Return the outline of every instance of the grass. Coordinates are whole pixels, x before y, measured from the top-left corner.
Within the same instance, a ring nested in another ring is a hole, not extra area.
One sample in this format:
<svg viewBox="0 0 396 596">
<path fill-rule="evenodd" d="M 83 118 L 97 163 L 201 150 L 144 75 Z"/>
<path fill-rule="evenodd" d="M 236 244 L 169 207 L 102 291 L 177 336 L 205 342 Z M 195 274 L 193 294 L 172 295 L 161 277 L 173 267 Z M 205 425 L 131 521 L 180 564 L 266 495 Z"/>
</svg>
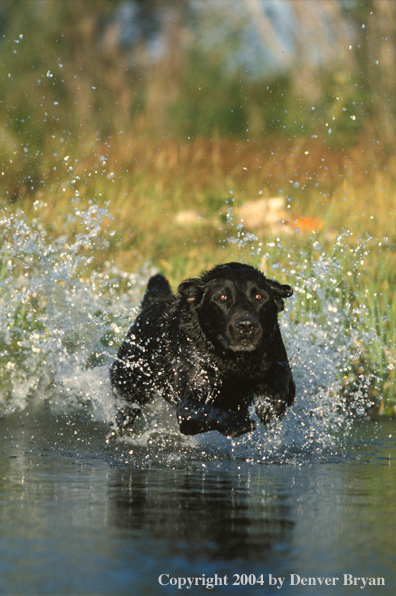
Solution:
<svg viewBox="0 0 396 596">
<path fill-rule="evenodd" d="M 7 188 L 8 180 L 2 180 L 7 216 L 23 210 L 28 222 L 33 222 L 50 243 L 66 237 L 68 245 L 74 243 L 81 255 L 81 275 L 97 274 L 110 264 L 132 274 L 148 262 L 168 276 L 174 289 L 182 278 L 197 274 L 218 263 L 236 259 L 266 267 L 269 275 L 297 287 L 315 276 L 324 254 L 335 265 L 327 282 L 322 280 L 325 294 L 310 297 L 302 290 L 292 317 L 297 322 L 321 315 L 326 299 L 336 296 L 336 307 L 346 313 L 345 334 L 359 326 L 362 345 L 357 346 L 356 358 L 345 374 L 344 391 L 352 393 L 362 374 L 370 376 L 369 393 L 380 413 L 393 414 L 396 404 L 393 363 L 395 359 L 396 309 L 392 292 L 395 281 L 395 181 L 392 176 L 394 156 L 385 157 L 377 144 L 361 143 L 349 149 L 327 149 L 324 140 L 302 138 L 291 141 L 275 137 L 260 144 L 220 138 L 184 140 L 173 138 L 157 140 L 139 135 L 120 134 L 81 156 L 78 147 L 61 147 L 54 162 L 51 147 L 41 163 L 41 183 L 33 191 L 19 192 L 17 200 L 12 199 Z M 262 229 L 252 236 L 240 226 L 234 208 L 251 199 L 281 195 L 286 199 L 289 223 L 302 216 L 321 221 L 320 229 L 306 229 L 291 234 Z M 88 209 L 106 208 L 112 220 L 102 211 L 88 223 L 74 215 Z M 193 211 L 197 217 L 192 223 L 177 223 L 176 214 L 184 210 Z M 89 246 L 87 239 L 95 236 L 95 247 Z M 19 322 L 24 314 L 14 311 Z M 121 283 L 119 293 L 126 289 Z"/>
<path fill-rule="evenodd" d="M 0 322 L 11 334 L 0 334 L 0 386 L 11 388 L 17 367 L 22 381 L 35 364 L 33 334 L 39 334 L 44 347 L 60 345 L 72 353 L 78 336 L 101 334 L 83 310 L 76 330 L 76 313 L 71 304 L 78 294 L 81 305 L 89 304 L 95 292 L 80 296 L 79 280 L 99 286 L 111 270 L 116 272 L 102 293 L 113 291 L 120 300 L 132 291 L 134 273 L 151 266 L 166 274 L 175 290 L 179 281 L 223 261 L 240 260 L 265 268 L 269 276 L 288 282 L 299 290 L 290 317 L 295 322 L 335 320 L 341 312 L 341 332 L 355 340 L 352 357 L 340 372 L 345 392 L 352 396 L 366 377 L 377 413 L 395 414 L 394 370 L 396 334 L 396 308 L 393 295 L 396 273 L 396 158 L 388 68 L 382 58 L 374 68 L 374 46 L 380 51 L 385 29 L 368 7 L 351 9 L 363 37 L 354 44 L 353 60 L 314 73 L 303 67 L 265 79 L 252 80 L 242 72 L 230 77 L 223 65 L 229 47 L 203 54 L 198 42 L 185 47 L 183 28 L 172 32 L 172 51 L 155 65 L 139 61 L 139 54 L 101 43 L 104 24 L 110 21 L 118 2 L 99 0 L 92 2 L 23 2 L 5 2 L 0 68 L 0 193 L 4 219 L 9 222 L 22 211 L 26 218 L 26 236 L 14 234 L 12 226 L 1 226 L 0 298 L 4 306 Z M 235 209 L 249 200 L 284 196 L 288 230 L 261 229 L 252 235 L 239 223 Z M 62 337 L 48 338 L 46 293 L 26 296 L 24 280 L 37 272 L 44 280 L 47 265 L 58 277 L 59 300 L 69 301 L 70 321 L 61 321 Z M 104 312 L 96 317 L 100 328 L 113 325 Z M 30 254 L 29 235 L 34 231 L 38 254 Z M 57 270 L 71 256 L 68 279 Z M 360 22 L 369 22 L 368 35 L 374 45 L 368 45 Z M 177 215 L 189 211 L 190 221 Z M 90 219 L 82 215 L 91 209 Z"/>
</svg>

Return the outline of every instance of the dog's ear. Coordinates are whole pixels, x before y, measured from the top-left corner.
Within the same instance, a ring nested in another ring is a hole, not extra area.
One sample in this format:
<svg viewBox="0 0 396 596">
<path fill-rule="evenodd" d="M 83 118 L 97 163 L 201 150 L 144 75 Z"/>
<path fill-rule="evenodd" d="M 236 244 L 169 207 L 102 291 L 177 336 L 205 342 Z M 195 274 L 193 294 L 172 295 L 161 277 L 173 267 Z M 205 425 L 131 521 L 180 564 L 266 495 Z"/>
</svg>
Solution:
<svg viewBox="0 0 396 596">
<path fill-rule="evenodd" d="M 204 289 L 204 284 L 201 279 L 195 278 L 190 278 L 182 282 L 178 287 L 178 291 L 181 296 L 191 303 L 198 304 L 202 297 Z"/>
<path fill-rule="evenodd" d="M 269 285 L 272 291 L 277 308 L 278 312 L 284 311 L 284 303 L 283 298 L 287 298 L 292 296 L 293 292 L 292 287 L 286 284 L 281 284 L 273 280 L 267 279 L 265 280 Z"/>
</svg>

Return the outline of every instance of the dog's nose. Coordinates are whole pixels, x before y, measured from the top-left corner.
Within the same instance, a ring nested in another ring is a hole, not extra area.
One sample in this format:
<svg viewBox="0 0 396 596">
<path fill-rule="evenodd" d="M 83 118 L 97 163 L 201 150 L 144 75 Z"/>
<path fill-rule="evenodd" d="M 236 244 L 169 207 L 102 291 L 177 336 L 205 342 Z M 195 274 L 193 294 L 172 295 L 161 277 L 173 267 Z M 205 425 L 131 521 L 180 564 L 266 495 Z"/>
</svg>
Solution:
<svg viewBox="0 0 396 596">
<path fill-rule="evenodd" d="M 257 329 L 259 325 L 257 320 L 249 316 L 245 315 L 245 316 L 240 317 L 236 320 L 235 325 L 237 329 L 242 335 L 247 336 L 253 334 Z"/>
</svg>

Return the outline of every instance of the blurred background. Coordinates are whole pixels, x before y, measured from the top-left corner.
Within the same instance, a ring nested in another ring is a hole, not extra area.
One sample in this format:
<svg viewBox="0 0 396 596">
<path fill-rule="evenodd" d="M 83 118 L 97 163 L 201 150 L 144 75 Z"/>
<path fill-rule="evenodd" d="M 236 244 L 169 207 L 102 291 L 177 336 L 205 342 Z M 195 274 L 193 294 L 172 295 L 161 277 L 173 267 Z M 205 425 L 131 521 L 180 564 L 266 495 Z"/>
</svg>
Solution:
<svg viewBox="0 0 396 596">
<path fill-rule="evenodd" d="M 330 324 L 351 338 L 356 354 L 351 370 L 339 365 L 342 382 L 353 394 L 369 370 L 368 385 L 380 410 L 394 413 L 394 366 L 396 337 L 395 268 L 396 216 L 395 212 L 396 154 L 396 1 L 383 0 L 0 0 L 0 106 L 1 288 L 8 288 L 10 254 L 17 254 L 12 272 L 17 280 L 46 278 L 52 258 L 56 281 L 67 253 L 73 263 L 73 276 L 94 285 L 94 274 L 124 299 L 133 284 L 128 275 L 153 268 L 166 274 L 175 289 L 180 280 L 227 260 L 244 260 L 262 268 L 269 276 L 292 283 L 297 297 L 290 314 L 295 323 L 314 321 L 313 329 Z M 29 316 L 39 311 L 35 292 L 28 306 Z M 38 276 L 33 263 L 40 251 L 43 270 Z M 28 311 L 17 304 L 15 321 Z M 44 324 L 36 314 L 33 328 Z M 46 247 L 35 251 L 35 242 Z"/>
<path fill-rule="evenodd" d="M 392 0 L 160 0 L 30 0 L 1 0 L 0 5 L 1 31 L 2 125 L 18 145 L 23 141 L 38 149 L 54 133 L 71 135 L 104 139 L 121 131 L 149 131 L 157 137 L 164 135 L 180 136 L 236 135 L 255 142 L 275 132 L 286 137 L 333 135 L 325 140 L 332 145 L 356 142 L 362 134 L 391 143 L 395 134 L 395 34 L 396 6 Z M 4 145 L 12 140 L 3 134 Z"/>
<path fill-rule="evenodd" d="M 41 216 L 47 207 L 49 229 L 65 225 L 67 212 L 74 201 L 108 201 L 116 233 L 109 255 L 127 264 L 149 258 L 173 271 L 173 257 L 180 272 L 194 262 L 193 246 L 200 246 L 194 268 L 213 262 L 213 245 L 220 243 L 225 229 L 218 231 L 218 222 L 227 224 L 224 208 L 231 195 L 234 205 L 243 205 L 246 201 L 281 196 L 290 216 L 280 221 L 303 232 L 315 231 L 324 235 L 343 226 L 381 236 L 394 237 L 395 127 L 396 91 L 395 63 L 396 3 L 390 0 L 89 0 L 1 0 L 0 5 L 0 187 L 3 204 L 20 206 L 29 213 L 30 205 L 42 200 Z M 182 264 L 179 259 L 180 245 L 185 245 L 187 224 L 191 253 Z M 206 252 L 207 239 L 213 241 Z"/>
</svg>

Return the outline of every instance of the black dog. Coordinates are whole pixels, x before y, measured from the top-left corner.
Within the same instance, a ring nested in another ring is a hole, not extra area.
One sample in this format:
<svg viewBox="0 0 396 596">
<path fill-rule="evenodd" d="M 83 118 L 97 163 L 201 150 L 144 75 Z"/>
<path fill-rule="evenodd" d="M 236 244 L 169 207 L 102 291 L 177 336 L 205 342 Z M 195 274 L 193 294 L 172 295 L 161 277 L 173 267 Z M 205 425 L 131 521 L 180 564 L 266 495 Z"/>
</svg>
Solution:
<svg viewBox="0 0 396 596">
<path fill-rule="evenodd" d="M 148 402 L 155 394 L 160 394 L 176 408 L 180 431 L 188 436 L 216 429 L 223 435 L 238 436 L 254 429 L 256 424 L 249 416 L 248 408 L 256 397 L 256 414 L 264 424 L 284 413 L 295 397 L 295 386 L 278 324 L 277 314 L 284 309 L 283 299 L 292 295 L 292 288 L 269 279 L 253 267 L 237 263 L 230 263 L 218 266 L 196 279 L 187 279 L 179 285 L 177 296 L 173 295 L 168 282 L 161 274 L 150 278 L 142 304 L 142 310 L 129 331 L 111 368 L 111 380 L 115 394 L 126 399 L 131 405 L 119 411 L 118 422 L 120 427 L 131 425 L 142 405 Z"/>
</svg>

